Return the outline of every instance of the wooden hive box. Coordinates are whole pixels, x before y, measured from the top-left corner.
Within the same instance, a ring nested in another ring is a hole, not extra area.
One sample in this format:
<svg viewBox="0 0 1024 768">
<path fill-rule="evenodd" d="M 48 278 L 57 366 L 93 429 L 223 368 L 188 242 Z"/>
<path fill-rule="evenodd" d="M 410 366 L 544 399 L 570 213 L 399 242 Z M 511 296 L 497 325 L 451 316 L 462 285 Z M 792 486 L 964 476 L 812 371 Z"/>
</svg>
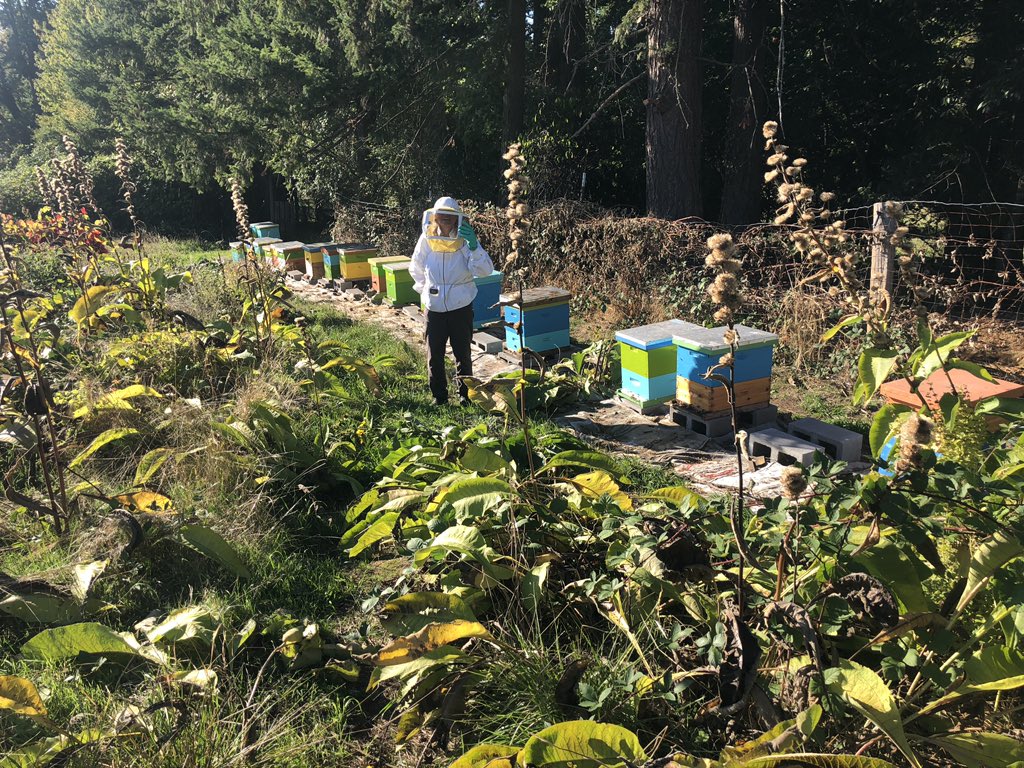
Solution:
<svg viewBox="0 0 1024 768">
<path fill-rule="evenodd" d="M 386 275 L 383 269 L 383 264 L 394 263 L 412 263 L 408 257 L 400 256 L 393 256 L 391 257 L 381 257 L 371 258 L 367 260 L 370 269 L 371 285 L 372 289 L 378 293 L 386 293 L 387 288 Z"/>
<path fill-rule="evenodd" d="M 413 279 L 409 272 L 409 266 L 411 262 L 394 262 L 384 264 L 383 268 L 385 272 L 387 296 L 392 306 L 402 306 L 419 303 L 420 297 L 413 288 Z"/>
<path fill-rule="evenodd" d="M 325 279 L 342 281 L 340 255 L 339 251 L 340 245 L 336 243 L 325 244 L 321 249 Z"/>
<path fill-rule="evenodd" d="M 238 262 L 244 260 L 245 256 L 244 249 L 244 245 L 242 241 L 233 241 L 229 243 L 232 261 Z"/>
<path fill-rule="evenodd" d="M 342 276 L 345 281 L 369 281 L 371 276 L 368 259 L 378 256 L 378 250 L 375 246 L 369 244 L 343 243 L 339 248 Z"/>
<path fill-rule="evenodd" d="M 701 328 L 694 324 L 676 319 L 627 329 L 615 333 L 615 337 L 619 344 L 621 355 L 621 394 L 643 405 L 643 407 L 672 400 L 676 392 L 676 349 L 673 343 L 673 336 Z"/>
<path fill-rule="evenodd" d="M 250 224 L 250 231 L 254 238 L 264 238 L 264 237 L 280 239 L 280 229 L 278 224 L 271 222 L 258 222 Z"/>
<path fill-rule="evenodd" d="M 681 405 L 706 414 L 729 410 L 728 396 L 724 384 L 716 380 L 704 378 L 704 374 L 718 362 L 730 349 L 723 339 L 727 326 L 720 326 L 712 329 L 700 328 L 673 335 L 673 342 L 676 349 L 676 401 Z M 778 340 L 777 335 L 738 324 L 735 328 L 740 337 L 735 357 L 734 380 L 737 407 L 767 405 L 770 401 L 773 350 Z"/>
<path fill-rule="evenodd" d="M 479 277 L 473 277 L 478 291 L 473 303 L 474 321 L 474 328 L 478 329 L 486 325 L 499 322 L 501 318 L 501 306 L 496 306 L 500 301 L 503 273 L 494 270 L 490 275 Z"/>
<path fill-rule="evenodd" d="M 553 285 L 523 290 L 521 307 L 518 292 L 511 294 L 500 294 L 500 300 L 504 306 L 504 320 L 506 324 L 505 345 L 509 351 L 518 352 L 523 348 L 539 353 L 570 347 L 570 315 L 569 302 L 572 294 Z M 519 329 L 512 326 L 521 324 L 522 342 Z"/>
<path fill-rule="evenodd" d="M 303 243 L 296 241 L 287 241 L 273 244 L 270 248 L 274 254 L 274 264 L 275 268 L 288 272 L 297 270 L 301 272 L 304 268 L 305 262 L 303 247 Z"/>
</svg>

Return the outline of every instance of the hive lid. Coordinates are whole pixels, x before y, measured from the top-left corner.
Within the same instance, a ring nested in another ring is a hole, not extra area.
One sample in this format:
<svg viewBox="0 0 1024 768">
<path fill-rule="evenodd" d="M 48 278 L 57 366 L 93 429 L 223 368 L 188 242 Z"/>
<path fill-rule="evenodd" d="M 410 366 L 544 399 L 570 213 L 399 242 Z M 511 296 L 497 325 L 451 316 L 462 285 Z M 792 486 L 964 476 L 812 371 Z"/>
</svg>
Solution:
<svg viewBox="0 0 1024 768">
<path fill-rule="evenodd" d="M 274 244 L 283 242 L 280 238 L 262 237 L 263 238 L 258 238 L 253 241 L 254 245 L 266 246 Z"/>
<path fill-rule="evenodd" d="M 277 226 L 276 222 L 267 221 L 261 222 L 254 222 L 250 224 L 250 228 L 251 227 Z"/>
<path fill-rule="evenodd" d="M 494 271 L 490 274 L 482 277 L 474 277 L 474 281 L 478 284 L 482 284 L 501 283 L 504 276 L 502 272 L 498 271 Z"/>
<path fill-rule="evenodd" d="M 942 396 L 951 392 L 954 387 L 962 400 L 971 404 L 979 402 L 984 399 L 995 396 L 1013 398 L 1024 396 L 1024 385 L 996 378 L 991 382 L 982 379 L 963 369 L 951 369 L 947 371 L 939 369 L 927 377 L 918 387 L 919 396 L 915 395 L 905 379 L 897 379 L 884 383 L 880 389 L 880 394 L 889 403 L 904 405 L 916 409 L 921 407 L 922 396 L 932 410 L 938 410 Z"/>
<path fill-rule="evenodd" d="M 552 286 L 542 286 L 544 287 L 528 288 L 523 291 L 522 298 L 523 304 L 528 307 L 535 307 L 550 304 L 567 303 L 571 297 L 571 293 L 563 289 Z M 504 304 L 519 306 L 519 292 L 517 292 L 500 295 L 500 301 Z"/>
<path fill-rule="evenodd" d="M 651 350 L 671 346 L 675 335 L 683 336 L 702 329 L 700 325 L 677 319 L 635 327 L 616 332 L 615 339 L 631 346 L 646 350 Z"/>
<path fill-rule="evenodd" d="M 272 250 L 284 251 L 288 251 L 301 249 L 304 244 L 300 241 L 278 241 L 272 245 Z"/>
<path fill-rule="evenodd" d="M 388 257 L 381 257 L 371 258 L 367 260 L 370 265 L 382 265 L 392 263 L 411 262 L 411 258 L 404 256 L 390 256 Z"/>
<path fill-rule="evenodd" d="M 677 346 L 710 355 L 718 355 L 726 353 L 729 348 L 722 338 L 728 326 L 721 326 L 713 328 L 702 328 L 697 325 L 696 330 L 673 334 L 673 343 Z M 738 350 L 746 350 L 775 345 L 779 339 L 776 334 L 742 325 L 735 325 L 734 327 L 739 336 Z"/>
<path fill-rule="evenodd" d="M 336 244 L 332 242 L 321 242 L 319 243 L 309 243 L 303 245 L 303 250 L 310 251 L 320 251 L 322 248 L 327 247 L 335 246 Z"/>
<path fill-rule="evenodd" d="M 404 262 L 384 263 L 382 266 L 384 270 L 392 272 L 403 271 L 408 271 L 412 261 L 406 261 Z"/>
<path fill-rule="evenodd" d="M 235 249 L 241 248 L 242 244 L 242 241 L 231 241 L 229 244 L 230 248 Z"/>
<path fill-rule="evenodd" d="M 345 243 L 343 244 L 337 244 L 337 246 L 341 252 L 347 252 L 374 251 L 378 250 L 376 245 L 364 243 Z"/>
</svg>

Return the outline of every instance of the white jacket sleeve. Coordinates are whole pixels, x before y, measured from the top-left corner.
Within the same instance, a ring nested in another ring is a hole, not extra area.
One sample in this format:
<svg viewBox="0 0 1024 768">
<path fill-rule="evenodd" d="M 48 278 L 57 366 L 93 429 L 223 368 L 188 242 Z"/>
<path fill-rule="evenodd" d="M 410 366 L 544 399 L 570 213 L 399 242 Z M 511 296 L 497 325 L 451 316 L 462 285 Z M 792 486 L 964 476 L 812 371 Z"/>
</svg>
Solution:
<svg viewBox="0 0 1024 768">
<path fill-rule="evenodd" d="M 467 261 L 467 268 L 474 277 L 482 277 L 489 276 L 494 270 L 494 265 L 489 255 L 482 246 L 478 246 L 475 251 L 470 251 Z"/>
<path fill-rule="evenodd" d="M 411 261 L 409 272 L 414 281 L 413 288 L 416 292 L 422 294 L 424 288 L 424 284 L 426 273 L 426 245 L 423 236 L 421 235 L 414 250 Z"/>
</svg>

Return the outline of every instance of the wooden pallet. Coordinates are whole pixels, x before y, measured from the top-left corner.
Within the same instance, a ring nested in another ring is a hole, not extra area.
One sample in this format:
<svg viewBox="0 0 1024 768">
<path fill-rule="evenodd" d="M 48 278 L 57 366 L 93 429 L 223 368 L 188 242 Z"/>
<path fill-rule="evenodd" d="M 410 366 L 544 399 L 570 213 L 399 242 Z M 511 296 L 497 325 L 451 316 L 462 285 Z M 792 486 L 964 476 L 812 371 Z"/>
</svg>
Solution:
<svg viewBox="0 0 1024 768">
<path fill-rule="evenodd" d="M 573 344 L 568 347 L 559 348 L 540 352 L 528 349 L 526 351 L 526 362 L 528 366 L 538 363 L 550 364 L 563 359 L 583 349 L 580 345 Z M 523 362 L 523 354 L 503 348 L 498 357 L 512 364 L 519 365 Z"/>
<path fill-rule="evenodd" d="M 665 414 L 669 408 L 670 401 L 643 401 L 620 389 L 616 393 L 615 400 L 623 405 L 640 414 L 647 416 Z"/>
</svg>

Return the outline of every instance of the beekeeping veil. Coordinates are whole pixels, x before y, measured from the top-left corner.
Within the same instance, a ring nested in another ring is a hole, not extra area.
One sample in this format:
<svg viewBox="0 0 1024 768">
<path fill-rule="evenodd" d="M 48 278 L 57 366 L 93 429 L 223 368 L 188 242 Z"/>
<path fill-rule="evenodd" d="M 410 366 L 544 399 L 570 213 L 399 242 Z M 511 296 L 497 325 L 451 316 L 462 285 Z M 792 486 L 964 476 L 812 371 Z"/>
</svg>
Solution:
<svg viewBox="0 0 1024 768">
<path fill-rule="evenodd" d="M 441 197 L 435 203 L 433 207 L 424 211 L 422 221 L 422 233 L 427 239 L 430 246 L 435 252 L 446 253 L 454 253 L 463 247 L 466 242 L 457 232 L 462 225 L 465 218 L 457 201 L 450 197 Z M 437 217 L 451 217 L 455 219 L 454 227 L 447 231 L 451 234 L 444 234 L 447 229 L 440 226 Z"/>
</svg>

